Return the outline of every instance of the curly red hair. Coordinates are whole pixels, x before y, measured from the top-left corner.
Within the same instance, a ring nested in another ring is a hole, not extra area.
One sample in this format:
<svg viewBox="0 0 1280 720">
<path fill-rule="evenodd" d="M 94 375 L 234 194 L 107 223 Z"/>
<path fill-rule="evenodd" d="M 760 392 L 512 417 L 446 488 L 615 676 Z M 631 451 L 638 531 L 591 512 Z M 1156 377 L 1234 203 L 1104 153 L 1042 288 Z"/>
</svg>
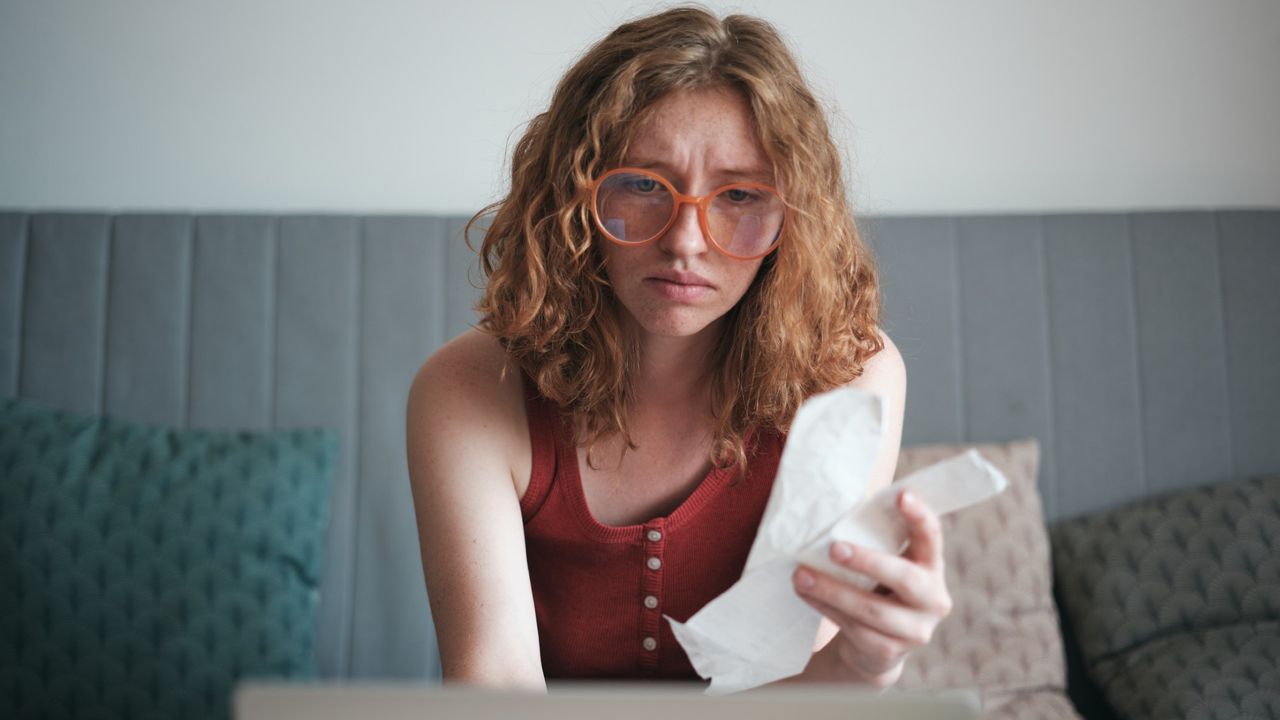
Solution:
<svg viewBox="0 0 1280 720">
<path fill-rule="evenodd" d="M 789 215 L 781 247 L 765 260 L 750 288 L 729 314 L 715 351 L 711 382 L 712 411 L 717 422 L 709 458 L 716 465 L 746 467 L 745 433 L 752 425 L 785 432 L 803 399 L 853 380 L 861 374 L 866 360 L 884 347 L 878 331 L 880 295 L 874 260 L 857 230 L 847 199 L 839 156 L 822 109 L 778 32 L 768 22 L 742 14 L 720 18 L 699 7 L 680 7 L 623 24 L 587 51 L 559 82 L 548 109 L 534 118 L 512 152 L 510 194 L 473 216 L 467 230 L 488 217 L 479 259 L 487 282 L 478 306 L 480 329 L 498 338 L 508 355 L 571 419 L 577 442 L 591 449 L 603 437 L 618 434 L 633 448 L 627 418 L 638 354 L 619 321 L 619 306 L 607 282 L 587 192 L 593 177 L 622 161 L 633 132 L 658 99 L 674 91 L 712 87 L 734 87 L 748 99 L 763 147 L 786 194 Z"/>
</svg>

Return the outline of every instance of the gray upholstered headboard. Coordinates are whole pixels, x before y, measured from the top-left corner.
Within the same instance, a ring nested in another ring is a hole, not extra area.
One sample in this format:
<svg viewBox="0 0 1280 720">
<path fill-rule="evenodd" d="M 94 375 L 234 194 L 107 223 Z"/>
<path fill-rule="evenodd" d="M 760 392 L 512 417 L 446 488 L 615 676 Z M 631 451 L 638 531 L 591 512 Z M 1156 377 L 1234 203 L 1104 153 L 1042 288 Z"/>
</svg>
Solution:
<svg viewBox="0 0 1280 720">
<path fill-rule="evenodd" d="M 334 499 L 318 648 L 321 672 L 331 676 L 407 678 L 435 675 L 438 671 L 404 464 L 403 411 L 408 384 L 422 359 L 471 320 L 470 253 L 458 238 L 464 217 L 186 215 L 0 212 L 0 392 L 74 409 L 181 427 L 264 427 L 321 424 L 338 429 L 344 443 Z M 909 380 L 904 443 L 1002 440 L 1035 435 L 1045 449 L 1040 484 L 1050 518 L 1075 515 L 1160 491 L 1250 474 L 1280 472 L 1280 210 L 1033 216 L 871 218 L 862 222 L 882 264 L 887 329 L 906 358 Z"/>
<path fill-rule="evenodd" d="M 867 222 L 883 275 L 887 330 L 903 352 L 909 375 L 903 442 L 982 441 L 1034 435 L 1043 443 L 1041 486 L 1049 519 L 1076 515 L 1151 494 L 1240 476 L 1280 471 L 1280 210 L 911 218 L 883 218 Z"/>
</svg>

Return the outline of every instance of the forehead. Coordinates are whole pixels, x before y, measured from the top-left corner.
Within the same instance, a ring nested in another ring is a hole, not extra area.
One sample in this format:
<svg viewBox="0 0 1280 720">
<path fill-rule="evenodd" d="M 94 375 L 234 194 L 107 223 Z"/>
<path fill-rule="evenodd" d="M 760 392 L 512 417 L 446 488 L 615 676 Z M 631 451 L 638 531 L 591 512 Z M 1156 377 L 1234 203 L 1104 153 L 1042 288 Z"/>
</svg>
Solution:
<svg viewBox="0 0 1280 720">
<path fill-rule="evenodd" d="M 772 175 L 772 166 L 761 144 L 751 108 L 745 96 L 740 91 L 728 88 L 705 88 L 672 92 L 655 102 L 635 129 L 628 147 L 626 164 L 664 164 L 680 170 L 712 172 L 730 170 Z"/>
</svg>

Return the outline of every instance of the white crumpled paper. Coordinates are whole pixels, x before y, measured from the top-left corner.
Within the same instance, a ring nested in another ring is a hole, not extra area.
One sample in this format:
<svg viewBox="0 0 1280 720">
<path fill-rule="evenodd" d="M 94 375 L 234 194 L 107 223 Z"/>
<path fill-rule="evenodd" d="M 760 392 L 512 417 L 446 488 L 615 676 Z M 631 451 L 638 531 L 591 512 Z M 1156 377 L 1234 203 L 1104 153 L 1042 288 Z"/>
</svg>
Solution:
<svg viewBox="0 0 1280 720">
<path fill-rule="evenodd" d="M 914 473 L 867 498 L 867 487 L 880 441 L 881 409 L 879 396 L 849 386 L 811 397 L 800 407 L 790 429 L 773 488 L 741 579 L 683 623 L 666 616 L 699 676 L 712 679 L 707 693 L 718 694 L 745 690 L 800 673 L 808 663 L 821 616 L 794 593 L 791 576 L 799 562 L 870 589 L 875 583 L 829 560 L 830 543 L 837 540 L 896 554 L 907 544 L 907 529 L 894 503 L 897 494 L 908 488 L 939 516 L 1003 492 L 1008 483 L 1001 473 L 972 450 Z"/>
</svg>

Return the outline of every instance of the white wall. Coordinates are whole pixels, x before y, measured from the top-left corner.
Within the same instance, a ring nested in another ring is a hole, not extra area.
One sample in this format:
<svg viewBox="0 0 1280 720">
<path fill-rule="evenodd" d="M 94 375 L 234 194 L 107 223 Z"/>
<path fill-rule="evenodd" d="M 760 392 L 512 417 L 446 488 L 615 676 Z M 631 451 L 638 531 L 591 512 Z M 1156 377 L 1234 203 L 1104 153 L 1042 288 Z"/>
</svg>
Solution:
<svg viewBox="0 0 1280 720">
<path fill-rule="evenodd" d="M 54 2 L 0 0 L 0 208 L 40 208 L 396 212 L 469 212 L 498 197 L 504 185 L 503 162 L 524 121 L 543 107 L 557 78 L 584 48 L 619 21 L 657 6 L 602 0 L 420 2 L 89 0 Z M 925 2 L 918 0 L 712 3 L 713 8 L 757 13 L 775 22 L 798 50 L 819 93 L 840 111 L 840 135 L 853 161 L 855 202 L 861 212 L 889 213 L 1280 206 L 1280 2 L 1222 0 Z"/>
</svg>

